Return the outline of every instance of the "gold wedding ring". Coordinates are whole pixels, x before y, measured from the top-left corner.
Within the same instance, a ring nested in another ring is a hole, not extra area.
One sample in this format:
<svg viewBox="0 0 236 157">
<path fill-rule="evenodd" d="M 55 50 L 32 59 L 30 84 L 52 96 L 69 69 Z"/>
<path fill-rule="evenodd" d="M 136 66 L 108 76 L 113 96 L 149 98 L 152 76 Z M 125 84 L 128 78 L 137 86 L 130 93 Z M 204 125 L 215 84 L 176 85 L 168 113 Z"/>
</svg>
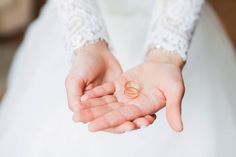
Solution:
<svg viewBox="0 0 236 157">
<path fill-rule="evenodd" d="M 124 86 L 124 96 L 125 94 L 128 98 L 133 99 L 137 98 L 138 97 L 141 90 L 141 87 L 139 83 L 135 81 L 127 81 Z"/>
</svg>

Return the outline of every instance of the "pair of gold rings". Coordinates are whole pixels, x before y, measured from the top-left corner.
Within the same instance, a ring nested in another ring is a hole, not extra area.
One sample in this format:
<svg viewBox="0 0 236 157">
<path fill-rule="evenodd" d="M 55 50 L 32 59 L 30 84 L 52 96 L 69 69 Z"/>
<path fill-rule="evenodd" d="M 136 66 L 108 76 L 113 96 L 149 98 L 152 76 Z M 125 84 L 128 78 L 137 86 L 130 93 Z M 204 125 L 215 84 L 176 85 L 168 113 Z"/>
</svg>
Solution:
<svg viewBox="0 0 236 157">
<path fill-rule="evenodd" d="M 140 93 L 141 89 L 141 87 L 139 83 L 135 81 L 127 81 L 124 86 L 124 95 L 131 99 L 134 99 L 138 97 Z"/>
</svg>

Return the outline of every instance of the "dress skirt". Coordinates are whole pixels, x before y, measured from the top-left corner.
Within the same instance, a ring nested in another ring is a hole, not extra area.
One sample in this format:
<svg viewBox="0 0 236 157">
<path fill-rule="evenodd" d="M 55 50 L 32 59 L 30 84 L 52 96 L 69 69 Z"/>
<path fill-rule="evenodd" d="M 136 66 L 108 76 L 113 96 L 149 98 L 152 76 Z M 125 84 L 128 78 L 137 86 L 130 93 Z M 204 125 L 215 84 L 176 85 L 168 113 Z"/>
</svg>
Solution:
<svg viewBox="0 0 236 157">
<path fill-rule="evenodd" d="M 54 8 L 49 1 L 42 11 L 40 16 L 28 29 L 23 42 L 16 54 L 8 77 L 8 89 L 0 105 L 0 157 L 7 157 L 160 157 L 236 157 L 236 151 L 236 68 L 236 62 L 235 51 L 214 12 L 209 5 L 205 5 L 191 45 L 188 60 L 183 72 L 186 88 L 186 92 L 183 102 L 183 114 L 184 130 L 181 134 L 173 132 L 168 126 L 165 115 L 165 109 L 157 113 L 157 120 L 149 127 L 119 135 L 102 132 L 92 133 L 88 131 L 86 124 L 74 123 L 71 118 L 72 114 L 68 108 L 64 83 L 65 78 L 71 66 L 71 56 L 64 47 L 64 39 L 63 35 L 64 29 L 60 24 Z M 142 15 L 127 16 L 109 15 L 104 14 L 104 18 L 114 47 L 114 53 L 125 70 L 142 62 L 145 56 L 143 50 L 148 26 L 149 18 Z"/>
</svg>

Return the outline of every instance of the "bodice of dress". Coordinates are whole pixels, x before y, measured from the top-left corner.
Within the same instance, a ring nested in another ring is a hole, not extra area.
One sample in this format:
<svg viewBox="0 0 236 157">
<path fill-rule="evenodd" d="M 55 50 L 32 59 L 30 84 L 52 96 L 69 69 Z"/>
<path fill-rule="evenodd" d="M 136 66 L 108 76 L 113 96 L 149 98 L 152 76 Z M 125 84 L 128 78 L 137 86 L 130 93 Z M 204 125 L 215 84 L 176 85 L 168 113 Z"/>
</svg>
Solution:
<svg viewBox="0 0 236 157">
<path fill-rule="evenodd" d="M 108 0 L 99 0 L 99 4 L 102 5 L 103 5 L 104 10 L 102 10 L 108 14 L 112 14 L 118 16 L 126 16 L 143 15 L 147 15 L 147 14 L 152 7 L 155 1 L 156 0 L 145 0 L 141 1 L 133 0 L 112 0 L 114 1 Z"/>
<path fill-rule="evenodd" d="M 146 44 L 146 52 L 150 49 L 157 48 L 165 50 L 167 52 L 179 53 L 182 58 L 186 60 L 188 50 L 199 15 L 204 0 L 147 0 L 143 1 L 131 0 L 98 0 L 100 1 L 92 0 L 53 0 L 57 7 L 59 17 L 66 26 L 67 30 L 66 37 L 66 44 L 70 52 L 72 52 L 76 49 L 101 40 L 105 40 L 111 48 L 111 45 L 102 16 L 101 12 L 99 9 L 99 3 L 105 5 L 106 11 L 112 14 L 123 16 L 131 16 L 135 14 L 145 14 L 149 10 L 153 10 L 153 16 Z"/>
</svg>

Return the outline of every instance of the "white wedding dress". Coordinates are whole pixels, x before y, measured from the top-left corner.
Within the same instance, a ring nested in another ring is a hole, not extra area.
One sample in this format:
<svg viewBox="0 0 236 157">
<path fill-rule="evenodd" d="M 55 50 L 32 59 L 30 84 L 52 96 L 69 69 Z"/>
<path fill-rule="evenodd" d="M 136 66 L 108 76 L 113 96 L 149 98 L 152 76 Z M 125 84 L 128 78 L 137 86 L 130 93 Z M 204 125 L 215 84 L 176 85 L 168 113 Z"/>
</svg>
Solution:
<svg viewBox="0 0 236 157">
<path fill-rule="evenodd" d="M 48 1 L 39 18 L 29 27 L 24 40 L 15 57 L 9 76 L 7 93 L 1 103 L 0 110 L 0 157 L 7 157 L 137 157 L 236 157 L 236 146 L 236 59 L 233 47 L 223 30 L 217 18 L 208 4 L 204 5 L 199 23 L 196 30 L 188 55 L 188 60 L 184 70 L 184 78 L 186 86 L 186 92 L 183 102 L 183 118 L 185 130 L 181 133 L 174 133 L 167 124 L 164 110 L 157 113 L 157 119 L 153 125 L 139 130 L 119 135 L 110 134 L 102 132 L 90 133 L 85 124 L 75 124 L 71 118 L 71 113 L 67 107 L 67 102 L 64 81 L 70 68 L 73 55 L 72 50 L 76 47 L 103 39 L 109 43 L 115 55 L 121 63 L 125 70 L 141 62 L 144 57 L 146 34 L 150 29 L 148 24 L 150 20 L 149 12 L 154 0 L 139 1 L 135 0 L 101 0 L 100 6 L 103 13 L 109 36 L 108 37 L 101 21 L 88 24 L 98 30 L 100 34 L 86 34 L 86 29 L 81 32 L 76 27 L 76 19 L 70 18 L 75 15 L 76 11 L 68 14 L 59 13 L 63 18 L 58 15 L 52 1 Z M 201 9 L 197 7 L 194 13 L 194 18 L 190 18 L 191 25 L 180 24 L 185 28 L 178 28 L 174 38 L 171 33 L 167 36 L 161 24 L 154 19 L 151 34 L 148 38 L 147 45 L 170 50 L 177 50 L 183 58 L 186 58 L 186 52 L 192 37 L 191 32 L 196 25 L 197 14 Z M 178 15 L 184 8 L 175 8 L 170 12 L 183 22 L 184 17 L 191 14 L 184 13 L 180 16 Z M 59 20 L 69 18 L 66 25 L 60 24 Z M 96 14 L 90 19 L 98 20 L 100 15 Z M 92 40 L 80 38 L 83 33 Z M 170 26 L 170 30 L 177 29 L 176 25 Z M 164 38 L 170 39 L 168 43 L 164 43 Z M 68 50 L 63 46 L 66 41 Z M 168 0 L 160 0 L 159 4 Z M 184 0 L 169 0 L 179 2 Z M 65 3 L 63 9 L 68 9 Z M 87 14 L 92 10 L 86 9 Z M 163 16 L 159 15 L 158 19 Z M 71 2 L 75 0 L 67 0 Z M 193 2 L 198 0 L 190 0 Z M 163 9 L 163 6 L 158 8 Z"/>
</svg>

